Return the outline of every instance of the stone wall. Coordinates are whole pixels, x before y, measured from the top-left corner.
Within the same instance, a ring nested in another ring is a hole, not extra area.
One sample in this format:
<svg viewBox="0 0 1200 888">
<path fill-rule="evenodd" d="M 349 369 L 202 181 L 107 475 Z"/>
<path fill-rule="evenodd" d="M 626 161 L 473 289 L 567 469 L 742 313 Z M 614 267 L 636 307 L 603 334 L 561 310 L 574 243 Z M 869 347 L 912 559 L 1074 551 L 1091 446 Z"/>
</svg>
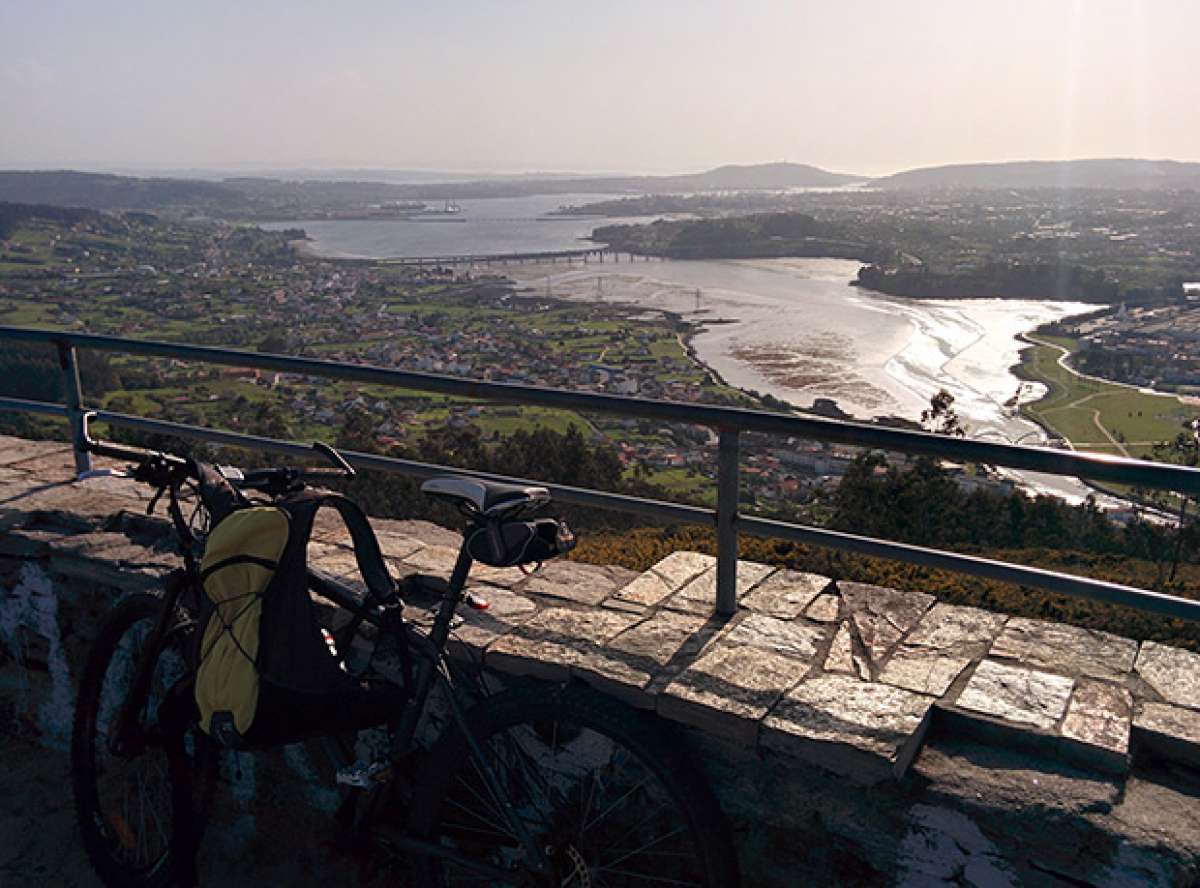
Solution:
<svg viewBox="0 0 1200 888">
<path fill-rule="evenodd" d="M 716 567 L 709 556 L 677 551 L 641 575 L 619 568 L 558 561 L 531 578 L 516 570 L 477 569 L 472 583 L 492 605 L 487 611 L 464 610 L 453 653 L 480 659 L 498 674 L 589 683 L 659 716 L 700 759 L 734 825 L 747 885 L 1188 885 L 1200 870 L 1200 655 L 1107 634 L 939 603 L 931 594 L 846 583 L 749 562 L 738 565 L 740 612 L 728 621 L 712 617 Z M 11 806 L 0 834 L 0 884 L 90 883 L 86 863 L 60 849 L 77 847 L 63 778 L 75 680 L 95 627 L 121 595 L 157 588 L 161 574 L 176 564 L 164 523 L 143 517 L 148 492 L 131 481 L 110 477 L 71 482 L 71 453 L 60 445 L 0 439 L 0 730 L 18 765 L 0 784 Z M 373 884 L 380 876 L 344 857 L 325 818 L 336 797 L 317 750 L 303 746 L 226 761 L 215 826 L 206 839 L 210 881 Z M 380 542 L 394 572 L 449 575 L 458 535 L 425 523 L 378 521 Z M 353 570 L 353 553 L 338 526 L 321 524 L 310 557 L 334 575 Z M 415 602 L 409 614 L 419 621 L 430 616 Z"/>
</svg>

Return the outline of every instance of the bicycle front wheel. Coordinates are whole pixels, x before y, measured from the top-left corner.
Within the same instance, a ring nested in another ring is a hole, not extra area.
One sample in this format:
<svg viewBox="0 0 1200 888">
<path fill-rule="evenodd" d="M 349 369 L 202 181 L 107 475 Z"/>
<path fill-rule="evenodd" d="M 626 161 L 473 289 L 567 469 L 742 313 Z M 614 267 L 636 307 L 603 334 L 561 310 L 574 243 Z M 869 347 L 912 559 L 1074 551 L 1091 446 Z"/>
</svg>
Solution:
<svg viewBox="0 0 1200 888">
<path fill-rule="evenodd" d="M 738 882 L 735 852 L 722 813 L 706 782 L 654 718 L 580 686 L 532 686 L 489 697 L 467 715 L 468 733 L 452 730 L 431 752 L 421 784 L 415 790 L 409 828 L 411 835 L 439 846 L 446 855 L 434 853 L 415 863 L 417 884 L 427 886 L 475 885 L 570 886 L 696 886 L 700 888 L 729 888 Z M 543 855 L 541 869 L 532 865 L 523 837 Z"/>
<path fill-rule="evenodd" d="M 174 836 L 170 774 L 158 714 L 168 690 L 188 673 L 190 627 L 182 624 L 171 627 L 153 665 L 148 696 L 137 718 L 137 741 L 123 749 L 115 741 L 119 711 L 127 698 L 138 664 L 151 653 L 148 643 L 164 604 L 152 595 L 133 595 L 121 602 L 105 622 L 90 651 L 80 682 L 73 728 L 71 753 L 72 779 L 77 818 L 87 853 L 100 879 L 108 886 L 161 886 L 171 880 L 171 852 Z M 215 759 L 204 738 L 189 736 L 186 747 L 193 760 L 193 781 L 200 809 L 207 806 L 215 776 Z M 203 810 L 196 812 L 200 823 Z"/>
</svg>

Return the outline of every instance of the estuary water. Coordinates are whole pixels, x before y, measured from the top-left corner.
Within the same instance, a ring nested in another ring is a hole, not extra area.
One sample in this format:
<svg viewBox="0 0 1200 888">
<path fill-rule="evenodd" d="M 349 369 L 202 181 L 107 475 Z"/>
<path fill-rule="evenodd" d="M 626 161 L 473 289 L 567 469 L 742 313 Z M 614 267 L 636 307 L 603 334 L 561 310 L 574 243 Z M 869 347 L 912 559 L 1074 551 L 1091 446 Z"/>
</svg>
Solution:
<svg viewBox="0 0 1200 888">
<path fill-rule="evenodd" d="M 313 250 L 322 255 L 345 258 L 387 258 L 551 252 L 595 246 L 588 238 L 597 226 L 647 220 L 549 215 L 560 207 L 610 199 L 613 195 L 564 194 L 511 198 L 498 198 L 455 201 L 461 211 L 452 215 L 434 213 L 418 219 L 370 220 L 301 220 L 285 222 L 262 223 L 260 227 L 270 230 L 303 227 L 311 241 Z M 427 203 L 434 211 L 445 206 L 435 200 Z"/>
<path fill-rule="evenodd" d="M 892 414 L 916 421 L 940 388 L 950 391 L 970 437 L 1001 442 L 1045 443 L 1041 428 L 1018 416 L 1012 399 L 1035 400 L 1045 392 L 1041 385 L 1022 384 L 1011 371 L 1023 344 L 1015 337 L 1045 322 L 1095 309 L 1088 304 L 990 299 L 904 300 L 849 286 L 861 263 L 836 259 L 775 259 L 767 260 L 640 261 L 615 264 L 512 266 L 504 272 L 531 288 L 573 298 L 617 302 L 674 313 L 704 325 L 692 342 L 698 357 L 734 386 L 769 394 L 804 408 L 822 397 L 858 419 Z M 1013 474 L 1025 488 L 1080 501 L 1090 490 L 1076 480 L 1023 472 Z"/>
<path fill-rule="evenodd" d="M 647 309 L 672 312 L 703 325 L 693 341 L 697 356 L 732 385 L 765 393 L 805 408 L 824 397 L 855 418 L 894 415 L 916 420 L 939 388 L 949 390 L 972 438 L 1043 443 L 1039 427 L 1017 416 L 1011 399 L 1030 400 L 1042 395 L 1041 387 L 1021 384 L 1010 369 L 1018 361 L 1021 345 L 1016 336 L 1041 324 L 1095 308 L 1081 303 L 998 300 L 902 300 L 849 286 L 861 264 L 837 259 L 766 259 L 510 265 L 496 270 L 526 286 L 561 297 L 618 302 Z M 585 245 L 594 226 L 627 220 L 569 218 L 539 222 L 557 206 L 587 201 L 589 195 L 559 195 L 528 198 L 461 201 L 463 222 L 333 221 L 274 223 L 265 228 L 304 227 L 319 254 L 379 258 L 426 255 L 483 254 L 561 250 Z M 1089 492 L 1079 481 L 1020 473 L 1022 485 L 1077 500 Z"/>
</svg>

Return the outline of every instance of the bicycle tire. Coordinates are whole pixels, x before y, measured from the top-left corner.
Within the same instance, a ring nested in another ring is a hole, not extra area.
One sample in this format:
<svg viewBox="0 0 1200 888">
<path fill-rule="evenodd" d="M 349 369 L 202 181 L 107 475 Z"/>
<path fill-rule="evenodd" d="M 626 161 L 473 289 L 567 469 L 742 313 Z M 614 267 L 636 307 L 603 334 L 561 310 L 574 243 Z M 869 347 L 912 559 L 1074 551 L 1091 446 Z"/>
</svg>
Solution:
<svg viewBox="0 0 1200 888">
<path fill-rule="evenodd" d="M 122 690 L 129 681 L 164 603 L 150 594 L 137 594 L 124 599 L 111 613 L 93 642 L 80 680 L 73 725 L 71 752 L 72 783 L 77 819 L 86 853 L 104 885 L 155 888 L 169 884 L 172 877 L 171 848 L 175 841 L 171 819 L 171 789 L 165 753 L 160 745 L 149 744 L 135 757 L 116 757 L 104 743 L 107 723 L 123 700 Z M 136 777 L 142 815 L 146 814 L 145 800 L 149 799 L 151 818 L 158 803 L 169 827 L 157 822 L 159 853 L 153 853 L 149 839 L 135 830 L 127 815 L 109 804 L 108 772 L 120 772 L 122 764 L 146 769 L 149 778 Z M 192 628 L 183 622 L 171 628 L 156 662 L 149 699 L 142 717 L 150 722 L 155 718 L 157 702 L 179 669 L 188 670 Z M 215 750 L 195 731 L 192 742 L 196 830 L 203 826 L 215 781 Z M 157 777 L 151 785 L 154 765 L 158 766 Z M 146 860 L 138 858 L 144 842 Z"/>
<path fill-rule="evenodd" d="M 513 869 L 512 885 L 696 885 L 705 888 L 731 888 L 739 883 L 736 853 L 724 817 L 708 783 L 658 720 L 586 687 L 531 685 L 509 690 L 482 701 L 467 714 L 468 731 L 491 764 L 509 796 L 504 801 L 526 818 L 531 808 L 545 807 L 529 826 L 539 845 L 546 849 L 554 874 L 524 872 L 494 799 L 489 802 L 468 736 L 453 728 L 432 748 L 413 798 L 408 829 L 411 836 Z M 412 874 L 418 887 L 455 885 L 455 862 L 430 856 L 412 862 Z M 638 821 L 633 828 L 660 831 L 674 821 L 677 832 L 637 836 L 645 847 L 630 852 L 619 842 L 630 841 L 629 819 Z M 528 773 L 532 768 L 550 780 L 543 786 Z M 598 762 L 585 781 L 586 761 Z M 464 874 L 464 880 L 479 885 L 478 875 Z M 605 844 L 611 835 L 618 844 L 615 848 Z M 641 775 L 641 782 L 625 786 Z"/>
</svg>

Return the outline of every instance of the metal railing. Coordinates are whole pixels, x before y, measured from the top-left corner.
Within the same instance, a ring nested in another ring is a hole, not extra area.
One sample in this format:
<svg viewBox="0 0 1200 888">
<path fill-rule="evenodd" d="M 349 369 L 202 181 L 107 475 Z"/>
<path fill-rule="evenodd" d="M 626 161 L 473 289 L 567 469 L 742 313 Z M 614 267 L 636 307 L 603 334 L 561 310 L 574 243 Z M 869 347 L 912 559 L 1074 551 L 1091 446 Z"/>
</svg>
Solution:
<svg viewBox="0 0 1200 888">
<path fill-rule="evenodd" d="M 736 610 L 738 533 L 786 540 L 878 558 L 896 560 L 1135 608 L 1174 617 L 1200 621 L 1200 602 L 1120 584 L 935 549 L 752 516 L 738 515 L 739 434 L 751 431 L 998 466 L 1169 491 L 1193 497 L 1200 495 L 1200 469 L 1161 464 L 1119 457 L 965 439 L 829 419 L 727 407 L 650 400 L 605 394 L 472 380 L 377 367 L 210 347 L 0 326 L 0 339 L 48 344 L 56 347 L 64 377 L 65 405 L 0 397 L 0 409 L 63 416 L 70 422 L 78 474 L 90 470 L 90 455 L 85 448 L 87 416 L 117 426 L 298 457 L 311 456 L 308 446 L 268 438 L 87 408 L 80 387 L 76 350 L 80 348 L 209 363 L 360 382 L 461 397 L 698 424 L 715 429 L 719 436 L 716 510 L 540 481 L 562 502 L 715 527 L 717 535 L 716 611 L 727 616 Z M 364 453 L 345 453 L 355 467 L 426 477 L 446 472 L 509 481 L 530 481 Z"/>
</svg>

